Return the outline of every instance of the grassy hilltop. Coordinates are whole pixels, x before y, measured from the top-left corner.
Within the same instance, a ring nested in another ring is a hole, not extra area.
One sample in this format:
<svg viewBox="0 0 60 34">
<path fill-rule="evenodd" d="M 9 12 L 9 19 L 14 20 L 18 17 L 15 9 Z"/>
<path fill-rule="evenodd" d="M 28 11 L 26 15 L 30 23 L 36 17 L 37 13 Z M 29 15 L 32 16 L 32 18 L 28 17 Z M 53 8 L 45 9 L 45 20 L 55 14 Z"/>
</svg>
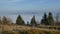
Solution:
<svg viewBox="0 0 60 34">
<path fill-rule="evenodd" d="M 26 26 L 14 25 L 0 25 L 0 27 L 3 27 L 1 28 L 2 30 L 1 34 L 2 33 L 7 34 L 60 34 L 60 30 L 47 29 L 43 28 L 31 27 Z M 0 31 L 1 31 L 1 30 L 0 30 Z"/>
</svg>

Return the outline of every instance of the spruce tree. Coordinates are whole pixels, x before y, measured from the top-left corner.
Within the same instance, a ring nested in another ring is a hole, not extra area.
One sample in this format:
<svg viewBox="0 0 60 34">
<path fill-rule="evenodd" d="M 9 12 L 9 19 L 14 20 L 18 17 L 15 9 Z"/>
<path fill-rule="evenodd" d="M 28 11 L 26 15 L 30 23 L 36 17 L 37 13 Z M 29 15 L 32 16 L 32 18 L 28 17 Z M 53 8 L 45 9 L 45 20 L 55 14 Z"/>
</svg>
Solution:
<svg viewBox="0 0 60 34">
<path fill-rule="evenodd" d="M 44 23 L 44 19 L 42 19 L 41 22 L 41 24 L 46 25 Z"/>
<path fill-rule="evenodd" d="M 33 16 L 31 20 L 31 24 L 32 26 L 36 26 L 37 24 L 35 18 L 35 16 Z"/>
<path fill-rule="evenodd" d="M 24 25 L 25 23 L 21 16 L 19 14 L 16 21 L 17 26 L 18 25 Z"/>
<path fill-rule="evenodd" d="M 41 24 L 48 25 L 49 25 L 47 18 L 47 14 L 45 12 L 42 20 L 41 19 Z"/>
<path fill-rule="evenodd" d="M 29 22 L 27 20 L 27 26 L 29 26 Z"/>
<path fill-rule="evenodd" d="M 49 25 L 54 25 L 54 20 L 51 12 L 49 12 L 48 17 L 48 21 Z"/>
</svg>

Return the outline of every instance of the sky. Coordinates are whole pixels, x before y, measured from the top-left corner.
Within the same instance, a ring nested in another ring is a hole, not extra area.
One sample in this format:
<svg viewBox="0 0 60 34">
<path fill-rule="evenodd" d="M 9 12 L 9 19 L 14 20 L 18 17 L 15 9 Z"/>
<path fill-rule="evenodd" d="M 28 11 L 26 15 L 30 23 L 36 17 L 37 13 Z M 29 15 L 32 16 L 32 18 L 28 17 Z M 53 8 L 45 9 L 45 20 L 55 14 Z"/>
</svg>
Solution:
<svg viewBox="0 0 60 34">
<path fill-rule="evenodd" d="M 40 16 L 41 17 L 44 13 L 44 12 L 49 13 L 47 12 L 52 12 L 54 14 L 60 13 L 60 0 L 0 0 L 0 15 L 2 16 L 5 15 L 3 16 L 8 16 L 12 18 L 13 20 L 17 20 L 16 19 L 17 16 L 15 15 L 21 14 L 24 19 L 24 20 L 28 20 L 31 19 L 31 16 L 35 15 L 38 22 Z M 30 14 L 30 19 L 29 17 Z M 28 16 L 27 17 L 27 15 L 28 15 Z M 37 17 L 37 15 L 38 15 L 38 16 Z M 40 18 L 40 19 L 41 19 L 42 18 Z"/>
</svg>

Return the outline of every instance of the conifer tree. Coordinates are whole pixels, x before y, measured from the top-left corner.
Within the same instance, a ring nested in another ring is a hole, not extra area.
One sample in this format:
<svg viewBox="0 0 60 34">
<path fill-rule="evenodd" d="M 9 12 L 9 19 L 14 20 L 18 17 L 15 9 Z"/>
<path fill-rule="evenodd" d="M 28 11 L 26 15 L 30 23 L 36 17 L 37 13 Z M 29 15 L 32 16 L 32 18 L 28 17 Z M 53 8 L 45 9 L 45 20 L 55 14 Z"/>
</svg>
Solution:
<svg viewBox="0 0 60 34">
<path fill-rule="evenodd" d="M 35 16 L 33 16 L 31 20 L 31 24 L 32 26 L 36 26 L 37 24 L 35 18 Z"/>
<path fill-rule="evenodd" d="M 45 12 L 42 20 L 41 19 L 41 24 L 48 25 L 49 25 L 47 17 L 47 14 Z"/>
<path fill-rule="evenodd" d="M 16 22 L 17 25 L 24 25 L 25 23 L 20 15 L 18 15 Z"/>
<path fill-rule="evenodd" d="M 42 25 L 46 25 L 44 23 L 44 19 L 42 19 L 41 22 Z"/>
<path fill-rule="evenodd" d="M 51 12 L 49 12 L 48 17 L 48 21 L 49 25 L 54 25 L 54 20 Z"/>
<path fill-rule="evenodd" d="M 29 26 L 29 22 L 27 20 L 27 26 Z"/>
</svg>

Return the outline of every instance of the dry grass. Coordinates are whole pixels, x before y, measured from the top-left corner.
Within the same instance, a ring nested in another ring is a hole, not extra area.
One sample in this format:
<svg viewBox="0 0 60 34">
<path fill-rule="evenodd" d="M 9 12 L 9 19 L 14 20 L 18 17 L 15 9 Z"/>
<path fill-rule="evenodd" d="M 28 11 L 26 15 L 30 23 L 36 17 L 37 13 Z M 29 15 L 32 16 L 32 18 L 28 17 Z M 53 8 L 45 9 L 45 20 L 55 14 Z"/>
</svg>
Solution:
<svg viewBox="0 0 60 34">
<path fill-rule="evenodd" d="M 32 27 L 25 26 L 15 25 L 0 25 L 1 29 L 0 27 L 0 31 L 2 31 L 2 33 L 9 34 L 60 34 L 60 31 L 56 30 L 52 30 L 40 28 Z M 10 32 L 13 31 L 15 32 Z M 17 30 L 19 31 L 16 31 Z"/>
</svg>

